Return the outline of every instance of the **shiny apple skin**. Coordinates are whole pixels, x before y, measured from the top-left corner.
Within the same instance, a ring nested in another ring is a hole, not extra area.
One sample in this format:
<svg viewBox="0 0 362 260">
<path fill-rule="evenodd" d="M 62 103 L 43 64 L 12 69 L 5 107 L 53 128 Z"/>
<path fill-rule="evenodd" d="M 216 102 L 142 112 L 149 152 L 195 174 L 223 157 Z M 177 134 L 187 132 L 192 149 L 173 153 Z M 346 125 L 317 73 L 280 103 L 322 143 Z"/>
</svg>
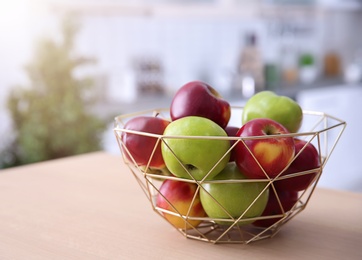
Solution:
<svg viewBox="0 0 362 260">
<path fill-rule="evenodd" d="M 301 191 L 307 189 L 314 179 L 320 169 L 320 165 L 319 154 L 317 150 L 313 144 L 304 140 L 299 139 L 295 138 L 295 153 L 296 157 L 293 161 L 290 166 L 282 175 L 283 176 L 308 170 L 317 169 L 315 172 L 309 173 L 304 175 L 292 177 L 291 178 L 279 180 L 275 182 L 275 187 L 280 190 L 288 190 Z"/>
<path fill-rule="evenodd" d="M 186 182 L 182 181 L 167 179 L 162 184 L 159 190 L 160 193 L 157 196 L 156 205 L 160 208 L 168 210 L 172 212 L 178 213 L 184 216 L 195 217 L 199 217 L 201 218 L 207 216 L 201 204 L 197 186 L 195 183 Z M 169 214 L 166 212 L 162 212 L 162 214 L 168 222 L 177 228 L 184 229 L 189 229 L 193 227 L 197 227 L 203 220 L 188 220 L 188 224 L 181 216 L 176 216 Z"/>
<path fill-rule="evenodd" d="M 132 130 L 142 132 L 139 134 L 122 132 L 121 137 L 122 142 L 124 146 L 122 144 L 122 150 L 125 156 L 128 161 L 133 162 L 130 156 L 131 155 L 132 157 L 139 166 L 147 166 L 150 158 L 152 154 L 158 139 L 155 137 L 151 137 L 142 135 L 142 133 L 150 133 L 160 135 L 162 135 L 165 129 L 169 125 L 170 121 L 158 117 L 144 116 L 139 116 L 131 119 L 125 124 L 124 129 L 128 130 Z M 162 156 L 161 147 L 161 142 L 159 142 L 156 149 L 150 162 L 149 167 L 159 169 L 165 169 L 165 163 Z"/>
<path fill-rule="evenodd" d="M 274 178 L 280 174 L 282 170 L 286 168 L 293 158 L 295 153 L 294 139 L 290 136 L 267 137 L 270 135 L 281 135 L 289 133 L 287 129 L 279 123 L 273 120 L 265 118 L 258 118 L 250 121 L 243 125 L 237 134 L 240 137 L 254 137 L 259 136 L 264 138 L 256 139 L 243 139 L 246 145 L 246 146 L 240 141 L 234 149 L 235 151 L 235 161 L 240 170 L 247 176 L 250 178 L 260 179 L 265 178 Z M 247 146 L 254 155 L 256 160 L 249 151 L 246 147 Z M 256 161 L 257 160 L 261 166 L 261 168 Z"/>
<path fill-rule="evenodd" d="M 225 128 L 230 120 L 231 112 L 231 108 L 229 103 L 224 99 L 221 96 L 216 90 L 209 85 L 201 81 L 192 81 L 182 86 L 178 91 L 177 91 L 172 100 L 170 108 L 170 114 L 172 121 L 176 120 L 183 117 L 190 116 L 198 116 L 207 118 L 213 121 L 223 128 Z"/>
</svg>

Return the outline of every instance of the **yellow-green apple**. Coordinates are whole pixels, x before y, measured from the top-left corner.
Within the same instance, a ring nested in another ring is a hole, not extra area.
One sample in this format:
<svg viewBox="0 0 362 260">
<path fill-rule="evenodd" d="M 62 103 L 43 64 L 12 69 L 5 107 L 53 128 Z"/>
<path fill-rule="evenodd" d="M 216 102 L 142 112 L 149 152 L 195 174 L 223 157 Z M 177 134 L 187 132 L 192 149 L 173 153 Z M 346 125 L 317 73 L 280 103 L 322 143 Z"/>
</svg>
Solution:
<svg viewBox="0 0 362 260">
<path fill-rule="evenodd" d="M 293 137 L 287 135 L 289 132 L 283 125 L 273 120 L 265 118 L 258 118 L 250 121 L 241 127 L 237 134 L 244 141 L 239 141 L 234 149 L 236 164 L 243 173 L 250 178 L 273 178 L 277 176 L 289 165 L 295 154 L 295 149 Z"/>
<path fill-rule="evenodd" d="M 238 130 L 239 132 L 240 127 L 238 127 L 229 125 L 225 127 L 225 130 L 228 136 L 231 137 L 236 137 L 237 135 Z M 230 162 L 233 161 L 235 161 L 234 148 L 231 152 L 230 157 Z M 230 140 L 230 145 L 233 146 L 236 141 L 237 140 Z"/>
<path fill-rule="evenodd" d="M 167 179 L 162 184 L 159 190 L 156 201 L 156 206 L 165 210 L 168 210 L 161 213 L 167 221 L 177 228 L 184 229 L 189 229 L 193 227 L 196 227 L 203 221 L 199 218 L 205 217 L 206 214 L 201 204 L 197 184 L 193 183 L 175 180 Z M 189 219 L 189 217 L 198 218 L 200 219 Z M 172 214 L 167 212 L 168 211 Z"/>
<path fill-rule="evenodd" d="M 209 217 L 215 219 L 217 223 L 225 225 L 230 225 L 234 223 L 233 220 L 240 218 L 238 225 L 245 225 L 254 221 L 247 219 L 252 218 L 259 217 L 265 209 L 268 199 L 268 187 L 266 189 L 267 181 L 258 180 L 252 181 L 248 180 L 246 176 L 241 172 L 233 162 L 231 162 L 212 180 L 201 184 L 200 195 L 201 202 L 206 213 Z"/>
<path fill-rule="evenodd" d="M 223 128 L 225 128 L 230 120 L 231 112 L 231 108 L 229 103 L 213 88 L 209 85 L 204 82 L 200 81 L 191 81 L 180 88 L 175 94 L 173 98 L 171 103 L 170 110 L 171 119 L 174 120 L 184 117 L 189 116 L 198 116 L 208 118 L 215 122 Z"/>
<path fill-rule="evenodd" d="M 165 129 L 163 141 L 161 147 L 163 158 L 167 167 L 173 175 L 183 178 L 201 180 L 204 178 L 210 179 L 217 175 L 226 165 L 229 161 L 230 155 L 229 151 L 230 147 L 230 142 L 224 129 L 210 119 L 196 116 L 187 116 L 171 122 Z"/>
<path fill-rule="evenodd" d="M 162 135 L 164 131 L 170 122 L 167 120 L 159 117 L 145 116 L 138 116 L 128 120 L 124 126 L 124 130 L 136 131 L 132 132 L 123 131 L 121 135 L 121 148 L 126 159 L 131 162 L 136 164 L 141 167 L 148 167 L 148 171 L 155 173 L 162 173 L 167 174 L 167 170 L 162 156 L 161 147 L 161 141 L 158 141 L 158 136 L 146 136 L 145 133 L 149 133 L 157 135 Z"/>
<path fill-rule="evenodd" d="M 270 188 L 269 194 L 269 198 L 266 207 L 261 216 L 267 216 L 269 217 L 278 215 L 282 215 L 288 212 L 297 203 L 298 199 L 298 191 L 277 191 L 277 197 L 273 189 Z M 284 217 L 278 216 L 279 217 L 260 219 L 254 222 L 253 221 L 253 225 L 261 227 L 269 227 Z"/>
<path fill-rule="evenodd" d="M 293 133 L 298 131 L 301 125 L 303 118 L 303 112 L 300 106 L 297 102 L 290 98 L 286 96 L 280 96 L 271 91 L 261 91 L 256 94 L 249 99 L 246 103 L 243 110 L 242 117 L 242 123 L 244 124 L 249 121 L 256 118 L 269 118 L 274 120 L 280 123 L 287 128 L 289 132 Z"/>
<path fill-rule="evenodd" d="M 294 176 L 289 178 L 279 180 L 274 182 L 275 187 L 279 190 L 289 190 L 300 191 L 304 190 L 309 187 L 309 186 L 315 178 L 320 169 L 320 165 L 319 154 L 317 150 L 313 144 L 304 140 L 296 138 L 294 139 L 295 147 L 295 152 L 296 156 L 289 167 L 281 176 L 286 176 L 295 173 L 316 169 L 316 171 L 298 176 Z"/>
</svg>

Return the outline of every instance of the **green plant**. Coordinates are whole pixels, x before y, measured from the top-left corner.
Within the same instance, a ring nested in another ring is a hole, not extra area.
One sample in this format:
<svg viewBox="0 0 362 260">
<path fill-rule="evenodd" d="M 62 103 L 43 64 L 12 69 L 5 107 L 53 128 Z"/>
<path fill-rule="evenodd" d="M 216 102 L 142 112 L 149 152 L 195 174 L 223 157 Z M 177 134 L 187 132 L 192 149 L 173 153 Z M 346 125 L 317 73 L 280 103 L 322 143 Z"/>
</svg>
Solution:
<svg viewBox="0 0 362 260">
<path fill-rule="evenodd" d="M 94 86 L 94 79 L 88 76 L 80 77 L 76 75 L 77 70 L 83 66 L 95 61 L 85 57 L 79 57 L 74 54 L 74 43 L 78 28 L 77 24 L 71 19 L 66 19 L 62 26 L 62 36 L 60 40 L 46 39 L 41 40 L 36 48 L 34 60 L 25 68 L 30 81 L 30 86 L 23 87 L 19 86 L 15 87 L 8 97 L 7 104 L 11 116 L 16 137 L 14 141 L 1 158 L 7 158 L 5 162 L 0 162 L 3 167 L 41 161 L 94 151 L 101 149 L 101 135 L 105 128 L 105 123 L 89 112 L 89 108 L 94 100 L 88 100 L 87 95 Z"/>
</svg>

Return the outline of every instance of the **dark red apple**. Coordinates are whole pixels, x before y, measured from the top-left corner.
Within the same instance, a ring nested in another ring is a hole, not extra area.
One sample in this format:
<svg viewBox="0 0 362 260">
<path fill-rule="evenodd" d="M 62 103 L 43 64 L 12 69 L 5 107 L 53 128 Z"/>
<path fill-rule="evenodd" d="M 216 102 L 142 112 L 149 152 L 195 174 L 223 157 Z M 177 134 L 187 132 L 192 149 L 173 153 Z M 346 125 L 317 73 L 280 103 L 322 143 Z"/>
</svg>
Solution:
<svg viewBox="0 0 362 260">
<path fill-rule="evenodd" d="M 265 118 L 258 118 L 250 121 L 241 127 L 237 134 L 238 136 L 243 137 L 244 142 L 240 141 L 239 142 L 234 149 L 235 151 L 235 161 L 240 170 L 247 176 L 250 178 L 273 178 L 280 174 L 283 169 L 285 169 L 294 157 L 295 149 L 293 137 L 282 135 L 290 133 L 285 127 L 279 123 L 273 120 Z"/>
<path fill-rule="evenodd" d="M 267 216 L 280 215 L 287 212 L 292 209 L 292 208 L 296 203 L 298 200 L 298 192 L 294 191 L 277 191 L 278 198 L 277 197 L 273 189 L 270 189 L 268 201 L 266 206 L 261 216 Z M 281 219 L 283 218 L 281 217 L 274 217 L 276 218 L 261 219 L 254 222 L 253 225 L 261 227 L 268 227 L 272 225 Z M 280 205 L 278 201 L 278 200 L 279 197 Z M 283 207 L 283 212 L 282 210 Z"/>
<path fill-rule="evenodd" d="M 175 94 L 171 103 L 170 110 L 170 114 L 173 121 L 183 117 L 190 116 L 198 116 L 207 118 L 213 121 L 219 125 L 223 128 L 225 128 L 230 120 L 231 112 L 231 108 L 229 103 L 224 99 L 221 96 L 216 90 L 209 85 L 201 81 L 191 81 L 180 88 Z"/>
<path fill-rule="evenodd" d="M 239 132 L 240 127 L 232 126 L 228 126 L 230 125 L 226 126 L 225 131 L 229 137 L 236 137 L 237 135 L 238 130 Z M 231 162 L 235 161 L 234 148 L 231 152 L 230 159 L 229 161 Z M 230 147 L 232 147 L 236 141 L 237 140 L 230 140 Z"/>
<path fill-rule="evenodd" d="M 137 131 L 137 133 L 122 132 L 121 137 L 122 143 L 121 147 L 124 154 L 128 161 L 132 162 L 135 161 L 137 165 L 145 167 L 149 166 L 149 170 L 164 171 L 166 168 L 162 155 L 161 148 L 161 141 L 158 141 L 157 136 L 146 136 L 145 133 L 149 133 L 157 135 L 162 135 L 165 129 L 170 122 L 162 118 L 157 117 L 145 116 L 139 116 L 131 119 L 125 124 L 124 129 L 128 130 Z"/>
<path fill-rule="evenodd" d="M 296 157 L 289 167 L 282 175 L 283 176 L 295 173 L 316 169 L 316 171 L 311 173 L 307 173 L 302 175 L 280 180 L 274 182 L 276 188 L 280 190 L 290 190 L 301 191 L 306 189 L 311 183 L 314 179 L 320 169 L 320 165 L 319 154 L 317 150 L 313 144 L 309 142 L 295 138 L 294 142 L 295 144 L 295 153 Z"/>
</svg>

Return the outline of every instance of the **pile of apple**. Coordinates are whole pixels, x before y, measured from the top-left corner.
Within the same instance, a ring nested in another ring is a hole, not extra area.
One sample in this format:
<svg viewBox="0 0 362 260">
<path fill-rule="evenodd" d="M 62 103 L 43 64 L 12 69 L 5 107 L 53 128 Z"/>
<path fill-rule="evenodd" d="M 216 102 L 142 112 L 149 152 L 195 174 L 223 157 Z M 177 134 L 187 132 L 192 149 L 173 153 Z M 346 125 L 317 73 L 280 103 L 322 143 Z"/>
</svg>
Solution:
<svg viewBox="0 0 362 260">
<path fill-rule="evenodd" d="M 261 227 L 268 227 L 276 223 L 298 202 L 299 192 L 305 190 L 312 183 L 320 169 L 320 158 L 317 150 L 310 141 L 300 139 L 292 134 L 298 132 L 303 119 L 302 109 L 293 99 L 267 91 L 259 92 L 249 99 L 243 109 L 240 127 L 229 125 L 232 110 L 229 103 L 212 87 L 202 81 L 192 81 L 181 87 L 174 96 L 170 108 L 170 119 L 153 116 L 138 116 L 131 119 L 125 124 L 121 137 L 122 147 L 126 160 L 138 166 L 146 172 L 176 177 L 178 178 L 163 178 L 157 194 L 156 204 L 166 219 L 177 228 L 184 229 L 196 227 L 205 219 L 210 219 L 221 225 L 244 225 L 251 224 Z M 294 174 L 306 171 L 306 174 Z M 270 216 L 265 218 L 260 216 Z"/>
</svg>

